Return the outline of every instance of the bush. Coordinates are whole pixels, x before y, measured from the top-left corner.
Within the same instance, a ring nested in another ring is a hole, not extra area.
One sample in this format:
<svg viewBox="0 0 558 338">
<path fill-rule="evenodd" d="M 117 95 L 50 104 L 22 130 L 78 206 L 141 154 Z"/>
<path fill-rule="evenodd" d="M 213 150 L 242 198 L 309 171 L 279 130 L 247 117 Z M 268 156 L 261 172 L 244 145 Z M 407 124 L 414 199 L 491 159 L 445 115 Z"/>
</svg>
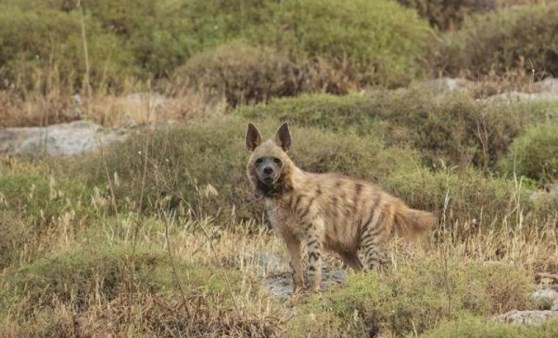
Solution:
<svg viewBox="0 0 558 338">
<path fill-rule="evenodd" d="M 484 229 L 498 229 L 508 221 L 510 225 L 514 225 L 516 220 L 515 216 L 518 212 L 522 212 L 524 217 L 535 224 L 553 213 L 551 204 L 542 203 L 538 208 L 529 199 L 529 194 L 527 189 L 518 190 L 512 182 L 504 179 L 484 176 L 476 170 L 468 170 L 458 173 L 440 171 L 435 173 L 421 168 L 412 171 L 396 170 L 383 182 L 383 186 L 397 196 L 400 196 L 413 207 L 426 210 L 434 210 L 439 217 L 445 219 L 445 225 L 456 238 L 466 238 L 471 234 Z M 518 200 L 521 204 L 522 210 L 515 210 L 514 205 Z"/>
<path fill-rule="evenodd" d="M 5 199 L 5 204 L 0 203 L 0 211 L 16 212 L 22 219 L 26 219 L 33 227 L 33 232 L 40 233 L 48 228 L 54 221 L 67 212 L 77 211 L 84 218 L 87 214 L 87 206 L 83 202 L 88 200 L 91 191 L 76 179 L 64 178 L 57 179 L 45 173 L 42 169 L 23 165 L 16 170 L 9 170 L 0 166 L 0 180 L 0 195 Z"/>
<path fill-rule="evenodd" d="M 416 9 L 421 17 L 425 18 L 434 27 L 440 30 L 454 30 L 459 28 L 466 17 L 471 14 L 479 12 L 484 12 L 494 10 L 497 4 L 497 0 L 423 0 L 397 0 L 400 4 Z"/>
<path fill-rule="evenodd" d="M 145 0 L 119 1 L 101 0 L 83 3 L 91 45 L 90 52 L 95 66 L 115 65 L 115 70 L 124 70 L 127 63 L 143 70 L 144 77 L 152 75 L 156 78 L 166 77 L 193 55 L 236 40 L 248 41 L 251 45 L 278 50 L 291 58 L 303 72 L 319 71 L 345 75 L 350 83 L 393 85 L 405 84 L 415 76 L 424 74 L 424 66 L 433 34 L 427 23 L 420 20 L 414 12 L 388 0 L 353 0 L 344 2 L 316 0 L 302 2 L 292 1 L 279 2 L 270 0 L 217 1 L 190 0 L 182 3 L 170 0 L 156 2 Z M 73 2 L 64 0 L 39 1 L 35 0 L 16 1 L 10 0 L 3 6 L 11 11 L 4 19 L 13 18 L 8 23 L 16 41 L 28 39 L 19 37 L 26 22 L 21 16 L 32 16 L 31 27 L 37 26 L 39 46 L 45 46 L 46 52 L 40 54 L 41 60 L 48 60 L 49 51 L 70 40 L 69 49 L 76 52 L 73 63 L 80 64 L 81 46 L 78 15 Z M 50 18 L 51 27 L 35 16 L 39 12 Z M 95 40 L 103 47 L 102 53 L 95 53 Z M 24 51 L 24 44 L 13 44 L 16 51 Z M 39 54 L 33 51 L 26 60 Z M 71 18 L 68 24 L 62 18 Z M 55 37 L 50 43 L 48 36 Z M 82 67 L 77 75 L 82 76 Z"/>
<path fill-rule="evenodd" d="M 53 255 L 49 257 L 36 260 L 32 264 L 25 265 L 10 274 L 7 278 L 6 296 L 14 301 L 25 296 L 28 311 L 44 307 L 53 307 L 60 302 L 74 306 L 82 311 L 86 310 L 93 300 L 103 302 L 111 301 L 123 292 L 165 293 L 174 290 L 175 284 L 167 254 L 163 251 L 152 248 L 142 247 L 133 248 L 126 245 L 119 245 L 110 247 L 97 245 L 68 253 Z M 177 267 L 182 284 L 189 294 L 210 293 L 224 293 L 226 285 L 224 281 L 215 277 L 216 271 L 206 267 L 185 264 L 178 262 Z M 233 273 L 230 278 L 236 278 Z"/>
<path fill-rule="evenodd" d="M 503 10 L 493 13 L 475 16 L 465 22 L 462 30 L 449 37 L 446 42 L 446 49 L 440 53 L 442 59 L 441 63 L 447 65 L 447 73 L 456 75 L 463 71 L 467 72 L 471 78 L 477 79 L 478 75 L 493 73 L 502 75 L 511 70 L 521 69 L 529 72 L 533 69 L 542 75 L 558 75 L 558 65 L 556 61 L 558 54 L 558 3 L 554 2 L 547 5 L 535 5 Z"/>
<path fill-rule="evenodd" d="M 363 84 L 399 85 L 423 74 L 424 64 L 433 35 L 426 23 L 422 21 L 410 10 L 405 9 L 393 2 L 380 0 L 371 1 L 361 0 L 346 1 L 341 3 L 334 0 L 314 0 L 301 2 L 288 1 L 281 5 L 277 17 L 277 22 L 273 33 L 259 37 L 279 46 L 283 46 L 294 53 L 305 53 L 312 56 L 320 56 L 332 61 L 349 62 L 355 79 Z"/>
<path fill-rule="evenodd" d="M 266 102 L 273 97 L 293 96 L 300 93 L 321 92 L 336 94 L 346 94 L 359 86 L 346 73 L 322 58 L 315 58 L 297 63 L 282 53 L 270 47 L 261 46 L 255 47 L 239 41 L 232 41 L 194 55 L 182 66 L 173 73 L 173 86 L 178 95 L 184 91 L 194 91 L 212 99 L 223 97 L 231 108 L 243 104 Z"/>
<path fill-rule="evenodd" d="M 460 318 L 465 315 L 470 314 L 485 316 L 517 308 L 524 308 L 530 304 L 529 296 L 530 282 L 529 274 L 521 268 L 505 264 L 490 264 L 465 260 L 455 257 L 448 260 L 448 273 L 443 269 L 440 258 L 422 256 L 385 274 L 370 273 L 366 274 L 351 274 L 342 288 L 323 293 L 320 299 L 315 298 L 307 305 L 302 307 L 296 320 L 289 324 L 289 329 L 306 331 L 316 326 L 311 318 L 314 313 L 328 313 L 332 315 L 321 320 L 321 332 L 339 330 L 339 323 L 343 323 L 342 329 L 332 336 L 337 336 L 343 331 L 352 336 L 380 335 L 385 336 L 401 336 L 412 333 L 419 334 L 435 327 L 440 321 Z"/>
<path fill-rule="evenodd" d="M 500 323 L 473 316 L 468 316 L 457 320 L 444 322 L 436 328 L 419 336 L 425 338 L 465 337 L 470 338 L 481 338 L 485 337 L 498 338 L 512 338 L 531 337 L 550 338 L 558 335 L 558 320 L 551 320 L 541 325 L 512 325 L 505 323 Z"/>
<path fill-rule="evenodd" d="M 378 0 L 373 1 L 353 0 L 344 2 L 316 0 L 300 2 L 294 1 L 277 2 L 268 0 L 230 1 L 225 4 L 219 1 L 207 1 L 195 0 L 187 3 L 184 9 L 186 13 L 197 13 L 191 30 L 196 38 L 205 48 L 215 46 L 232 39 L 242 39 L 251 43 L 272 47 L 294 57 L 298 64 L 303 65 L 308 57 L 322 58 L 339 69 L 343 69 L 357 82 L 364 84 L 398 85 L 407 82 L 415 76 L 423 74 L 423 67 L 433 35 L 427 24 L 419 19 L 411 10 L 405 9 L 392 1 Z"/>
<path fill-rule="evenodd" d="M 531 119 L 530 114 L 525 114 L 525 106 L 504 105 L 488 106 L 463 94 L 455 93 L 438 95 L 428 91 L 411 89 L 394 91 L 375 91 L 364 96 L 354 95 L 339 98 L 325 95 L 299 97 L 273 100 L 270 104 L 251 107 L 242 107 L 235 113 L 249 118 L 272 117 L 305 125 L 335 130 L 354 129 L 359 135 L 366 136 L 371 134 L 384 140 L 388 145 L 411 146 L 422 152 L 425 159 L 431 164 L 451 167 L 455 165 L 465 167 L 471 164 L 482 169 L 494 168 L 497 162 L 506 151 L 513 138 L 518 135 L 525 123 Z"/>
<path fill-rule="evenodd" d="M 289 61 L 287 57 L 270 48 L 254 47 L 238 42 L 232 42 L 219 46 L 212 50 L 196 54 L 174 73 L 174 86 L 180 88 L 192 88 L 211 97 L 225 98 L 228 104 L 233 107 L 242 104 L 265 101 L 274 96 L 284 96 L 297 94 L 299 90 L 295 73 L 295 68 Z"/>
<path fill-rule="evenodd" d="M 2 216 L 0 219 L 0 232 L 2 235 L 0 238 L 0 270 L 2 270 L 17 262 L 20 254 L 26 243 L 30 241 L 32 234 L 26 226 L 23 219 L 17 217 L 12 213 L 3 211 Z"/>
<path fill-rule="evenodd" d="M 558 180 L 558 124 L 544 124 L 528 128 L 526 132 L 515 140 L 511 146 L 509 152 L 503 161 L 503 167 L 505 172 L 511 177 L 514 173 L 520 176 L 525 176 L 531 179 L 536 180 L 542 185 L 546 183 L 551 183 Z"/>
<path fill-rule="evenodd" d="M 234 295 L 240 292 L 241 283 L 237 271 L 228 271 L 225 280 L 223 272 L 212 266 L 176 261 L 172 267 L 166 252 L 160 249 L 138 244 L 135 248 L 130 245 L 122 244 L 114 246 L 96 245 L 48 256 L 9 272 L 1 279 L 0 300 L 0 325 L 2 332 L 10 336 L 58 337 L 63 336 L 124 336 L 130 332 L 140 336 L 168 336 L 173 334 L 188 336 L 272 336 L 277 329 L 276 319 L 266 315 L 252 313 L 264 308 L 257 306 L 240 310 Z M 175 271 L 182 285 L 181 292 L 176 288 Z"/>
<path fill-rule="evenodd" d="M 4 78 L 0 85 L 4 88 L 36 89 L 42 92 L 66 87 L 70 92 L 83 85 L 85 66 L 80 18 L 77 12 L 67 13 L 51 9 L 31 10 L 22 10 L 14 7 L 0 6 L 0 40 L 3 47 L 0 51 L 0 77 Z M 85 24 L 87 29 L 91 82 L 94 87 L 112 86 L 117 87 L 122 84 L 122 78 L 135 72 L 133 68 L 129 66 L 130 52 L 122 48 L 120 42 L 114 35 L 103 32 L 99 24 L 89 17 L 85 17 Z"/>
</svg>

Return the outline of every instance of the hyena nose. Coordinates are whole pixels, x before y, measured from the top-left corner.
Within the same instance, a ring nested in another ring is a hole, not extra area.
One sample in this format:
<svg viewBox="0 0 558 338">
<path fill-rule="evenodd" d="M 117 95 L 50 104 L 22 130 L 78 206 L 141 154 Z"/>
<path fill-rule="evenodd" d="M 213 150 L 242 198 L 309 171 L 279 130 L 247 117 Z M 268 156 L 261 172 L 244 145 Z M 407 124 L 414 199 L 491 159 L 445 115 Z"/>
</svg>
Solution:
<svg viewBox="0 0 558 338">
<path fill-rule="evenodd" d="M 273 172 L 273 168 L 269 167 L 264 167 L 263 170 L 264 174 L 269 175 Z"/>
</svg>

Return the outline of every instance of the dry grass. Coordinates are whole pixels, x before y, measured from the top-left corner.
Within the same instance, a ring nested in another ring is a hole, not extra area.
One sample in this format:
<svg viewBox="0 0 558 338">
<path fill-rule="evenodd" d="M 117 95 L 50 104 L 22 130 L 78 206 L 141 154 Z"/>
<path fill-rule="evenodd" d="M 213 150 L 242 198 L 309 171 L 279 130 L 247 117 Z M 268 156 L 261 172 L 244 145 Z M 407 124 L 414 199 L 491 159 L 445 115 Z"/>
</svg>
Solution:
<svg viewBox="0 0 558 338">
<path fill-rule="evenodd" d="M 44 94 L 21 94 L 8 91 L 0 91 L 0 128 L 42 126 L 84 119 L 92 121 L 107 127 L 127 127 L 141 125 L 152 125 L 165 123 L 171 120 L 187 120 L 193 117 L 224 111 L 228 106 L 218 98 L 206 99 L 198 92 L 181 92 L 179 96 L 160 94 L 150 90 L 144 90 L 140 87 L 135 90 L 131 89 L 117 95 L 108 93 L 93 95 L 90 100 L 78 94 L 72 95 L 55 91 Z"/>
<path fill-rule="evenodd" d="M 199 205 L 183 206 L 178 218 L 164 209 L 156 216 L 148 216 L 129 211 L 111 212 L 110 196 L 99 195 L 99 189 L 83 190 L 64 183 L 64 177 L 51 177 L 43 195 L 39 182 L 24 187 L 18 192 L 22 197 L 18 204 L 23 222 L 31 222 L 33 214 L 50 214 L 50 221 L 40 224 L 41 215 L 33 222 L 47 229 L 28 238 L 18 248 L 18 259 L 13 260 L 0 272 L 0 282 L 3 286 L 0 296 L 0 330 L 5 337 L 36 336 L 46 337 L 75 336 L 83 337 L 120 336 L 146 337 L 207 336 L 263 337 L 300 334 L 300 326 L 294 325 L 301 317 L 293 316 L 292 306 L 303 307 L 305 298 L 284 304 L 271 297 L 264 282 L 266 276 L 282 275 L 289 271 L 286 252 L 281 242 L 264 226 L 254 221 L 238 223 L 233 227 L 216 222 L 213 217 L 188 208 L 204 207 Z M 520 205 L 510 206 L 509 214 L 515 221 L 500 220 L 489 229 L 471 228 L 467 231 L 449 231 L 444 228 L 468 227 L 458 221 L 444 225 L 432 239 L 429 250 L 397 240 L 388 245 L 395 275 L 411 277 L 410 271 L 437 271 L 461 284 L 463 279 L 486 283 L 482 278 L 492 278 L 496 285 L 505 285 L 505 276 L 489 266 L 514 266 L 532 277 L 537 272 L 558 270 L 558 238 L 555 220 L 544 224 L 524 224 Z M 478 294 L 480 304 L 487 301 L 492 313 L 512 308 L 529 307 L 521 290 L 534 288 L 534 283 L 517 282 L 502 289 L 494 289 L 489 298 Z M 107 247 L 135 248 L 120 258 L 92 259 L 84 253 L 100 244 Z M 68 276 L 86 272 L 89 266 L 94 272 L 86 283 L 66 277 L 60 287 L 42 283 L 49 278 L 59 280 L 66 270 L 73 263 L 77 269 Z M 10 159 L 10 165 L 1 168 L 15 179 L 21 173 L 39 173 L 44 169 Z M 488 267 L 487 271 L 495 271 L 491 277 L 451 269 L 453 263 L 465 261 Z M 330 291 L 335 300 L 353 287 L 351 278 L 348 283 Z M 437 311 L 433 306 L 451 307 L 462 294 L 454 294 L 443 305 L 425 305 L 424 311 Z M 278 262 L 262 263 L 262 253 L 279 256 Z M 383 280 L 387 287 L 394 287 L 401 281 L 388 275 Z M 200 200 L 218 192 L 200 186 Z M 326 261 L 329 266 L 340 267 L 339 259 L 328 254 Z M 0 207 L 3 213 L 16 206 L 11 199 Z M 332 316 L 326 308 L 314 314 L 319 318 Z M 406 332 L 406 326 L 392 328 L 395 332 Z M 36 270 L 46 261 L 52 268 Z M 165 250 L 170 248 L 172 260 L 165 258 Z M 315 325 L 318 334 L 325 333 Z M 56 257 L 63 257 L 62 265 Z"/>
</svg>

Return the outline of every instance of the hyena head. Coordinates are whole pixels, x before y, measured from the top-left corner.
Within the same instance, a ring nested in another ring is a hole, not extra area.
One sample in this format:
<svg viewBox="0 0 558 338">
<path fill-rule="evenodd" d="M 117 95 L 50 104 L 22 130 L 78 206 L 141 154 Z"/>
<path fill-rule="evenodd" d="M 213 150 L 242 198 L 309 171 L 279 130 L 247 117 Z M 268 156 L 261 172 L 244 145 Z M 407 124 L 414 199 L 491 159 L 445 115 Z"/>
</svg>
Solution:
<svg viewBox="0 0 558 338">
<path fill-rule="evenodd" d="M 246 137 L 246 146 L 252 153 L 248 162 L 247 169 L 247 174 L 251 184 L 257 194 L 263 195 L 267 197 L 277 196 L 292 189 L 291 176 L 292 170 L 294 165 L 288 156 L 286 152 L 291 146 L 291 137 L 287 123 L 283 123 L 278 129 L 274 140 L 271 139 L 263 142 L 260 134 L 255 125 L 249 122 Z"/>
</svg>

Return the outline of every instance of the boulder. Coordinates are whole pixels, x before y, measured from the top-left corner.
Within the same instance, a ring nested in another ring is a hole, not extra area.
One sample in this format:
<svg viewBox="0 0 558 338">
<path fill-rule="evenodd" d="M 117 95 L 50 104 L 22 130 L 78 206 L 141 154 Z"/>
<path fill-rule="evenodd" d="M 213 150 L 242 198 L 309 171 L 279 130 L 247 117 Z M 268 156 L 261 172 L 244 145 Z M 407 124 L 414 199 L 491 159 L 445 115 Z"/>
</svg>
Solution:
<svg viewBox="0 0 558 338">
<path fill-rule="evenodd" d="M 74 121 L 74 122 L 52 125 L 45 127 L 33 127 L 7 128 L 0 130 L 0 155 L 25 155 L 30 156 L 53 155 L 76 155 L 96 150 L 102 145 L 106 145 L 126 139 L 126 133 L 121 130 L 109 129 L 88 121 Z"/>
</svg>

